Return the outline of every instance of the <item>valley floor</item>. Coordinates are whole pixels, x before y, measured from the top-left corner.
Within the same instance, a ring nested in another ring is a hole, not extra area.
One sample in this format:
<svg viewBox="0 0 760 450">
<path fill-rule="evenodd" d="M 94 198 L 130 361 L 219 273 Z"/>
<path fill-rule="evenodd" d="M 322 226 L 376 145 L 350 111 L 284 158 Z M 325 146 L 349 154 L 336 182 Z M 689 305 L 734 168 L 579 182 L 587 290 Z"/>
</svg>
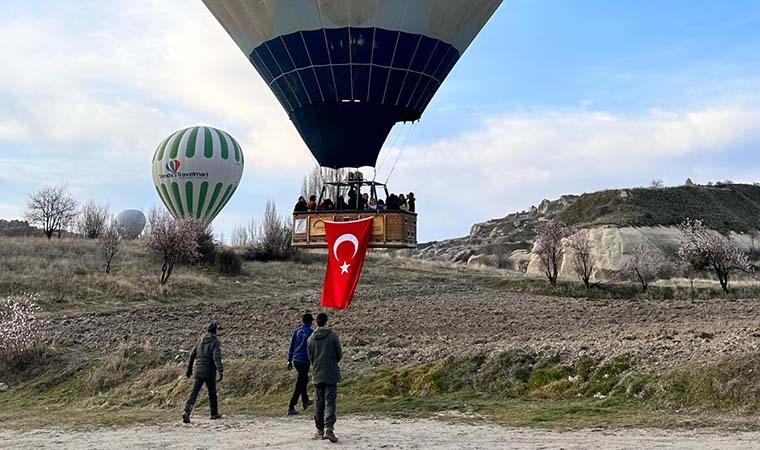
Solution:
<svg viewBox="0 0 760 450">
<path fill-rule="evenodd" d="M 373 418 L 354 416 L 340 419 L 335 429 L 340 441 L 333 445 L 327 441 L 311 442 L 312 424 L 308 417 L 288 418 L 228 417 L 215 423 L 205 418 L 197 419 L 190 425 L 178 423 L 156 426 L 139 426 L 119 429 L 107 428 L 76 430 L 49 428 L 24 431 L 0 430 L 0 449 L 101 449 L 105 450 L 128 449 L 213 449 L 268 448 L 276 449 L 327 448 L 336 447 L 358 449 L 421 449 L 434 448 L 442 450 L 467 449 L 598 449 L 602 450 L 633 449 L 664 449 L 723 450 L 760 449 L 760 432 L 743 432 L 708 430 L 670 430 L 636 429 L 609 430 L 593 429 L 554 431 L 503 427 L 487 423 L 467 424 L 453 424 L 438 420 Z"/>
</svg>

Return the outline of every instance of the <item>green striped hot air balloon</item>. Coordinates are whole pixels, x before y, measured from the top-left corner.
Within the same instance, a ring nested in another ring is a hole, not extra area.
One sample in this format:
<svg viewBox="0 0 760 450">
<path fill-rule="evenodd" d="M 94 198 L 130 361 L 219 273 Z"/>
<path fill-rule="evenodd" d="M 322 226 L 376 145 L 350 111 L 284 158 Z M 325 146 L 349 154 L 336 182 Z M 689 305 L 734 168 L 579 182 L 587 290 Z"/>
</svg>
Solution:
<svg viewBox="0 0 760 450">
<path fill-rule="evenodd" d="M 226 132 L 212 127 L 196 126 L 177 131 L 162 141 L 156 150 L 152 162 L 152 178 L 159 196 L 166 207 L 175 218 L 196 218 L 205 226 L 209 224 L 227 203 L 237 188 L 242 175 L 244 160 L 244 156 L 240 145 Z"/>
</svg>

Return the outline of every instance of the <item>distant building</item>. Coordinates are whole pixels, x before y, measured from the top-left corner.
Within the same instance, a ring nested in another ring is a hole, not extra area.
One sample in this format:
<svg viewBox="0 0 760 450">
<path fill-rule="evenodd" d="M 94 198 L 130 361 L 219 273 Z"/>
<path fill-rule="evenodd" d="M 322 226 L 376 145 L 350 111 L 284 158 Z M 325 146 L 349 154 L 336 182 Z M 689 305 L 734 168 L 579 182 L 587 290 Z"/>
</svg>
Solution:
<svg viewBox="0 0 760 450">
<path fill-rule="evenodd" d="M 689 186 L 690 187 L 695 186 L 695 183 L 690 179 L 692 178 L 687 178 L 685 182 L 685 186 Z"/>
</svg>

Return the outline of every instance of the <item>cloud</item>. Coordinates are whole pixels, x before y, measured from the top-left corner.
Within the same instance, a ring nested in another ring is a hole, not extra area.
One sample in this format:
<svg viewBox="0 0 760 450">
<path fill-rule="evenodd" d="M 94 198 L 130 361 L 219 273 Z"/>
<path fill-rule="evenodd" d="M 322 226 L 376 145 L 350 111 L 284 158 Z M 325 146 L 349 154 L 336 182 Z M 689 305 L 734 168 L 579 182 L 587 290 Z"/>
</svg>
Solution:
<svg viewBox="0 0 760 450">
<path fill-rule="evenodd" d="M 733 168 L 735 180 L 752 165 L 752 161 L 741 161 L 738 152 L 760 144 L 760 110 L 739 104 L 708 106 L 689 111 L 653 109 L 636 114 L 621 114 L 604 111 L 575 110 L 516 112 L 485 118 L 477 129 L 452 138 L 410 147 L 395 172 L 392 186 L 414 186 L 418 202 L 430 222 L 465 232 L 471 222 L 453 224 L 448 204 L 483 219 L 501 216 L 515 210 L 523 209 L 545 197 L 595 189 L 641 185 L 653 178 L 663 178 L 672 183 L 682 182 L 689 176 L 705 175 L 705 165 L 714 167 L 714 174 L 724 174 Z M 426 211 L 425 202 L 430 202 L 432 207 Z"/>
</svg>

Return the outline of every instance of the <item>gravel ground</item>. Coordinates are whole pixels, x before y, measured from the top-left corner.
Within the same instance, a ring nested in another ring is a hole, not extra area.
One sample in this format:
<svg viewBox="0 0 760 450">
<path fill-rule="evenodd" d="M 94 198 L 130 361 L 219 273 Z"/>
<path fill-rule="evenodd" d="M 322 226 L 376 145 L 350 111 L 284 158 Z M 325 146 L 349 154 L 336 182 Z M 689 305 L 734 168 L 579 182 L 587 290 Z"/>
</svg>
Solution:
<svg viewBox="0 0 760 450">
<path fill-rule="evenodd" d="M 0 430 L 0 449 L 101 449 L 106 450 L 139 449 L 231 449 L 254 448 L 291 449 L 346 448 L 355 449 L 435 449 L 446 450 L 471 449 L 535 449 L 596 450 L 651 449 L 729 450 L 760 449 L 760 432 L 687 431 L 651 430 L 591 430 L 553 431 L 507 428 L 489 424 L 465 425 L 454 425 L 434 420 L 399 420 L 357 417 L 340 418 L 335 430 L 340 442 L 332 444 L 327 441 L 310 441 L 309 437 L 313 431 L 311 422 L 307 418 L 289 419 L 270 419 L 233 417 L 213 422 L 206 419 L 195 420 L 191 425 L 174 424 L 159 426 L 78 431 L 48 428 L 21 432 Z"/>
</svg>

